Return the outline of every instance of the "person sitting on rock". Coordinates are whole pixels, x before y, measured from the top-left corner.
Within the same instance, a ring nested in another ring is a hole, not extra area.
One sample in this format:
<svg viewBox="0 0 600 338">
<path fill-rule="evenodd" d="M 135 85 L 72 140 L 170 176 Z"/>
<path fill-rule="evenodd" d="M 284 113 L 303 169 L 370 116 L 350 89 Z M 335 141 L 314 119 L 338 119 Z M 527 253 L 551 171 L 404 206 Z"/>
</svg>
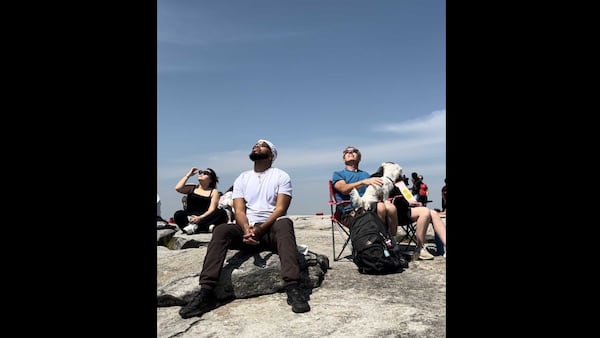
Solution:
<svg viewBox="0 0 600 338">
<path fill-rule="evenodd" d="M 210 168 L 204 170 L 200 170 L 196 167 L 192 167 L 185 176 L 180 179 L 175 186 L 175 190 L 180 193 L 185 194 L 185 200 L 184 209 L 175 211 L 173 218 L 175 222 L 184 233 L 191 234 L 203 232 L 208 232 L 212 225 L 217 225 L 227 222 L 227 215 L 226 211 L 218 207 L 220 196 L 217 189 L 217 184 L 219 179 L 215 171 Z M 198 184 L 186 184 L 187 180 L 198 172 Z"/>
<path fill-rule="evenodd" d="M 292 184 L 288 173 L 271 165 L 277 156 L 277 150 L 272 142 L 261 139 L 254 144 L 249 155 L 250 160 L 254 162 L 253 169 L 242 172 L 234 182 L 232 194 L 235 222 L 218 225 L 214 230 L 206 252 L 199 278 L 200 290 L 191 301 L 180 309 L 179 313 L 182 318 L 198 317 L 218 306 L 214 289 L 220 277 L 228 249 L 256 252 L 267 250 L 278 254 L 280 259 L 281 273 L 287 295 L 287 302 L 295 313 L 302 313 L 310 311 L 310 306 L 299 284 L 301 276 L 293 221 L 286 215 L 292 199 Z"/>
</svg>

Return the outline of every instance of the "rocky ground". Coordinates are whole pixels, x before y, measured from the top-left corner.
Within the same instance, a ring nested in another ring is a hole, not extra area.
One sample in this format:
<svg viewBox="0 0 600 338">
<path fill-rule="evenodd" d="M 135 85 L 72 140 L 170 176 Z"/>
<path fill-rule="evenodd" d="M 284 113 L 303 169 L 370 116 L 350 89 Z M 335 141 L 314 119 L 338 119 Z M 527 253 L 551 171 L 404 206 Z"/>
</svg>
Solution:
<svg viewBox="0 0 600 338">
<path fill-rule="evenodd" d="M 331 223 L 328 215 L 322 216 L 293 216 L 298 244 L 307 245 L 311 251 L 329 256 L 330 267 L 321 286 L 312 290 L 309 302 L 312 311 L 300 314 L 293 313 L 286 301 L 285 292 L 244 299 L 236 299 L 198 318 L 182 319 L 178 314 L 179 306 L 157 307 L 157 337 L 442 337 L 446 336 L 446 259 L 442 257 L 427 261 L 411 261 L 409 268 L 399 273 L 381 276 L 361 275 L 350 260 L 333 261 Z M 197 275 L 201 266 L 205 249 L 197 248 L 174 250 L 159 247 L 157 273 L 160 287 L 165 281 Z M 193 235 L 201 241 L 209 240 L 210 234 Z M 340 250 L 342 239 L 336 231 L 336 249 Z M 173 266 L 185 262 L 184 268 L 177 268 L 174 273 Z M 432 242 L 432 231 L 430 226 L 428 237 Z M 429 244 L 433 250 L 436 245 Z M 344 253 L 351 254 L 347 248 Z"/>
</svg>

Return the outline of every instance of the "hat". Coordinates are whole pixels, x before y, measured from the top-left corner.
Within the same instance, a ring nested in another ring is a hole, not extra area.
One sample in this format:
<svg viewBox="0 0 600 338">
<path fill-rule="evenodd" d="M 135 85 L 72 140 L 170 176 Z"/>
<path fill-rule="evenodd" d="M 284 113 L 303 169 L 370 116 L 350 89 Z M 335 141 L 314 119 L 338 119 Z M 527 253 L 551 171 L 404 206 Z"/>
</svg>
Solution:
<svg viewBox="0 0 600 338">
<path fill-rule="evenodd" d="M 262 143 L 262 142 L 266 143 L 269 147 L 273 155 L 273 161 L 276 159 L 277 155 L 277 151 L 273 143 L 267 140 L 263 139 L 259 139 L 256 143 Z"/>
</svg>

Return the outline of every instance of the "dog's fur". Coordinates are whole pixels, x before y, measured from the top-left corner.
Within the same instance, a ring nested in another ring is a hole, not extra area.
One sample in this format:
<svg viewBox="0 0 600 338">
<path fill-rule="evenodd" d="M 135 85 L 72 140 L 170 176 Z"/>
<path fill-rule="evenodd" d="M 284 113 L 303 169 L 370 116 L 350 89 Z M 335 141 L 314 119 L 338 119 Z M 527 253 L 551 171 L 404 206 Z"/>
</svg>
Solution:
<svg viewBox="0 0 600 338">
<path fill-rule="evenodd" d="M 402 167 L 394 162 L 383 162 L 376 172 L 371 175 L 371 177 L 383 177 L 383 185 L 379 187 L 380 186 L 369 185 L 361 198 L 356 188 L 353 188 L 350 193 L 351 200 L 353 204 L 354 208 L 364 208 L 365 210 L 369 210 L 372 202 L 386 201 L 396 182 L 402 175 Z"/>
</svg>

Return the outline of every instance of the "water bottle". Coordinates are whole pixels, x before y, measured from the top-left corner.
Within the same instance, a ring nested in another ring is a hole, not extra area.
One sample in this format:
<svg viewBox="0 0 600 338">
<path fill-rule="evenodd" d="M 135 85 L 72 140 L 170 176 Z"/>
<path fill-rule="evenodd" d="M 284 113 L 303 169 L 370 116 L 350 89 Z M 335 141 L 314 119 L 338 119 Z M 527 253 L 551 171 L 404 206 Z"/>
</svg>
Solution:
<svg viewBox="0 0 600 338">
<path fill-rule="evenodd" d="M 390 257 L 390 254 L 387 248 L 384 248 L 384 256 L 386 257 Z"/>
</svg>

